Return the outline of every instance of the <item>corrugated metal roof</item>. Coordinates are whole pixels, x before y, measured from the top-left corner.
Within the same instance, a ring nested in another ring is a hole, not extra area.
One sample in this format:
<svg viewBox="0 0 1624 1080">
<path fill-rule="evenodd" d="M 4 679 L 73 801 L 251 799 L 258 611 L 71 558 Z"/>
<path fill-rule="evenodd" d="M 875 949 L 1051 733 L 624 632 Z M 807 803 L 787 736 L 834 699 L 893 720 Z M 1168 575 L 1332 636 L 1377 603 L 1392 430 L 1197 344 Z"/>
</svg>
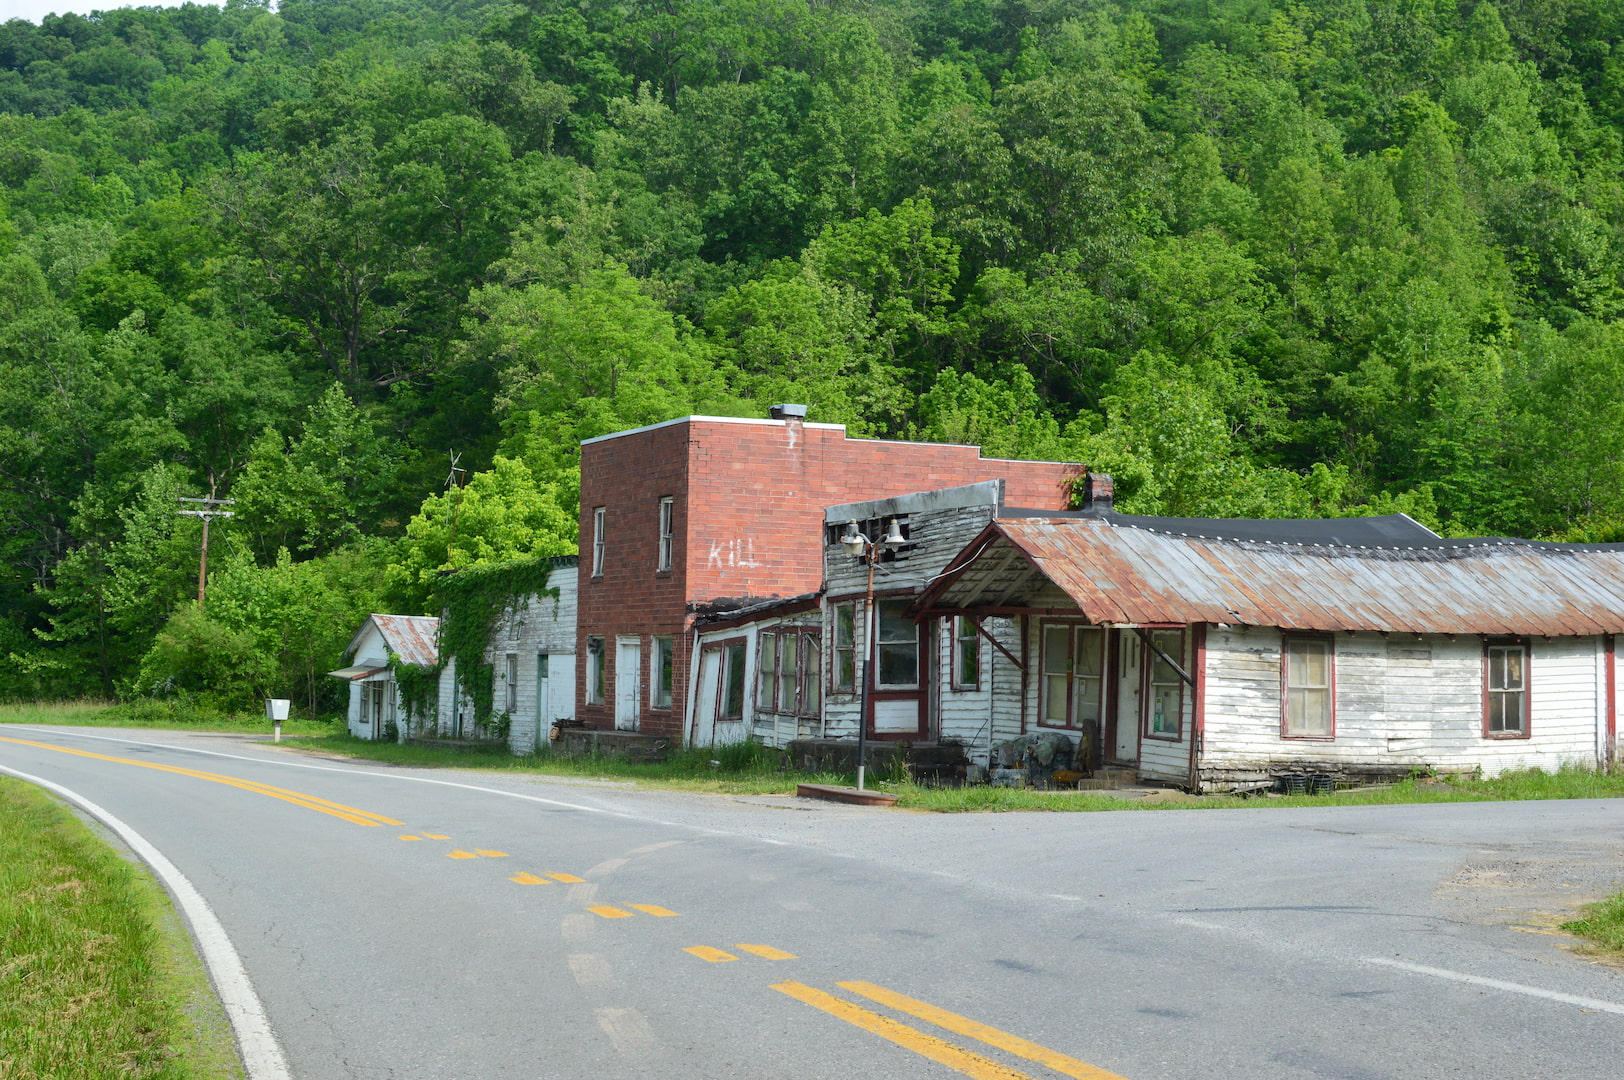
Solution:
<svg viewBox="0 0 1624 1080">
<path fill-rule="evenodd" d="M 1032 606 L 1030 599 L 1046 577 L 1094 623 L 1233 623 L 1319 631 L 1356 630 L 1558 636 L 1624 632 L 1624 545 L 1565 545 L 1506 539 L 1439 540 L 1391 548 L 1204 538 L 1078 519 L 997 519 L 957 560 L 946 576 L 923 596 L 921 606 L 939 611 L 962 607 Z M 996 556 L 1012 548 L 1024 558 L 1010 562 Z"/>
<path fill-rule="evenodd" d="M 435 617 L 385 614 L 374 613 L 368 617 L 378 628 L 386 644 L 403 662 L 424 667 L 437 666 L 437 632 L 440 619 Z M 353 650 L 358 643 L 360 631 L 348 649 Z"/>
</svg>

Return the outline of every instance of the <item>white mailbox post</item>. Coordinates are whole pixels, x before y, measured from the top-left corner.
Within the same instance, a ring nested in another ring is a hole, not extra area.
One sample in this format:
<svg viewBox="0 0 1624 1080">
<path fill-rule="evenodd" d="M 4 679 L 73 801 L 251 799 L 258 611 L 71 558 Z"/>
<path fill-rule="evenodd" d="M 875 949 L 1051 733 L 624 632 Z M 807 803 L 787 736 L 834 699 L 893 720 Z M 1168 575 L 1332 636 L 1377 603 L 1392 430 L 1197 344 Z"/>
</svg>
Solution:
<svg viewBox="0 0 1624 1080">
<path fill-rule="evenodd" d="M 282 722 L 288 718 L 290 706 L 290 699 L 266 699 L 266 716 L 273 721 L 274 729 L 274 742 L 280 742 Z"/>
</svg>

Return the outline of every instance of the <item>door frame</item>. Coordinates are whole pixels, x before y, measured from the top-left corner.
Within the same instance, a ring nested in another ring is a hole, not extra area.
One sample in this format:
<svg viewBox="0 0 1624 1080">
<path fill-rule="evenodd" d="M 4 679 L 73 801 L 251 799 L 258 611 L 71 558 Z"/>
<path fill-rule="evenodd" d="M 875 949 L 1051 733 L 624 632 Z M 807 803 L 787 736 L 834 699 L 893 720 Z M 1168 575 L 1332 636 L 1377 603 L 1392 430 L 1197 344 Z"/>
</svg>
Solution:
<svg viewBox="0 0 1624 1080">
<path fill-rule="evenodd" d="M 615 686 L 614 723 L 616 731 L 637 732 L 640 726 L 642 638 L 635 635 L 618 635 L 615 639 Z M 628 673 L 622 660 L 629 653 L 635 658 L 630 668 L 631 685 L 628 693 L 625 684 Z M 629 705 L 630 715 L 624 715 L 623 710 Z"/>
</svg>

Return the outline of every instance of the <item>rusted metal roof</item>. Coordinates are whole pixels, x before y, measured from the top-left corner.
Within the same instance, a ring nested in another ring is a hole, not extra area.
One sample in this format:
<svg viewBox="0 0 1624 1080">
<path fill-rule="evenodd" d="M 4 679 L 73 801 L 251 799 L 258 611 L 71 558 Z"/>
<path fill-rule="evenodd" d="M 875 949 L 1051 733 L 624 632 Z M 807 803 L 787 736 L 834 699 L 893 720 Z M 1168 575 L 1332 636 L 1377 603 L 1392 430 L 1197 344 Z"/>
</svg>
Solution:
<svg viewBox="0 0 1624 1080">
<path fill-rule="evenodd" d="M 436 617 L 386 614 L 375 613 L 369 616 L 369 622 L 376 625 L 387 647 L 405 663 L 423 667 L 437 666 L 437 633 L 440 620 Z M 346 648 L 346 653 L 353 653 L 366 629 L 365 623 Z"/>
<path fill-rule="evenodd" d="M 1624 545 L 1571 545 L 1496 538 L 1427 541 L 1390 547 L 1225 539 L 1178 534 L 1072 518 L 999 519 L 990 524 L 921 598 L 918 608 L 941 612 L 966 609 L 1054 607 L 1068 599 L 1090 623 L 1227 623 L 1325 631 L 1347 630 L 1558 636 L 1624 632 Z"/>
</svg>

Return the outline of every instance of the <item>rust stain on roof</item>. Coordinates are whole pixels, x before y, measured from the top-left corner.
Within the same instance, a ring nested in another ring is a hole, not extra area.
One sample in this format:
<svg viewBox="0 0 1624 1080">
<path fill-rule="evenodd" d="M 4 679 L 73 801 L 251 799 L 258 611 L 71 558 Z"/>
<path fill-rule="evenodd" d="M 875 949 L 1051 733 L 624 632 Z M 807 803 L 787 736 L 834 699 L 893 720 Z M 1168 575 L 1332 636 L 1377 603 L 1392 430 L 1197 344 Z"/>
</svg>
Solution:
<svg viewBox="0 0 1624 1080">
<path fill-rule="evenodd" d="M 384 614 L 373 614 L 369 617 L 378 627 L 389 649 L 399 656 L 402 662 L 424 667 L 437 666 L 437 635 L 439 619 L 434 617 Z"/>
<path fill-rule="evenodd" d="M 1063 591 L 1089 621 L 1097 623 L 1233 623 L 1319 631 L 1370 630 L 1416 633 L 1510 634 L 1552 637 L 1624 632 L 1624 545 L 1569 545 L 1494 538 L 1425 541 L 1395 548 L 1206 538 L 1080 519 L 1010 518 L 992 522 L 980 551 L 958 563 L 921 601 L 933 610 L 952 609 L 956 595 L 978 594 L 975 605 L 1019 607 L 1035 588 L 1034 569 Z M 1026 563 L 1000 564 L 990 557 L 1008 546 L 1020 552 Z"/>
</svg>

